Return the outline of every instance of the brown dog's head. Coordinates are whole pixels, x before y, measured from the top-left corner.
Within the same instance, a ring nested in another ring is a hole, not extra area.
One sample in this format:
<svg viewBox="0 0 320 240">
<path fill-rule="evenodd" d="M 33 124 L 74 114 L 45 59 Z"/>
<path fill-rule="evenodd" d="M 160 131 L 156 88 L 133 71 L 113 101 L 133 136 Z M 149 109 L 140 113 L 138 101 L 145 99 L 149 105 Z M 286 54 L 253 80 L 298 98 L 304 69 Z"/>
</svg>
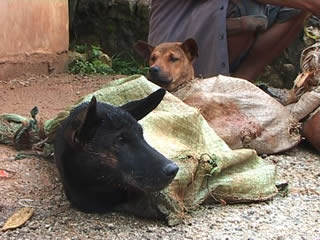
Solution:
<svg viewBox="0 0 320 240">
<path fill-rule="evenodd" d="M 192 64 L 193 60 L 198 56 L 198 49 L 195 40 L 191 39 L 188 39 L 182 43 L 181 42 L 163 43 L 155 47 L 152 46 L 142 41 L 138 41 L 134 46 L 136 51 L 143 57 L 149 61 L 149 79 L 153 82 L 163 87 L 169 91 L 174 91 L 178 87 L 194 78 L 194 70 Z"/>
</svg>

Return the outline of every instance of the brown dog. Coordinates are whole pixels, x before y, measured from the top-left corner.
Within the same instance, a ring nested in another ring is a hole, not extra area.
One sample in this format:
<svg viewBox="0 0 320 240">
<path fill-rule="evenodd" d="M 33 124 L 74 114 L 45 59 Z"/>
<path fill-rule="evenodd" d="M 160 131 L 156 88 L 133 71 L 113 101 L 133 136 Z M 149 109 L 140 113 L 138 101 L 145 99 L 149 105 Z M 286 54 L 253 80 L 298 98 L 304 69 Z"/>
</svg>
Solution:
<svg viewBox="0 0 320 240">
<path fill-rule="evenodd" d="M 138 41 L 134 46 L 136 51 L 144 58 L 149 61 L 150 70 L 149 71 L 149 80 L 163 87 L 171 92 L 176 90 L 180 86 L 194 78 L 194 70 L 192 64 L 193 60 L 198 56 L 198 48 L 194 39 L 188 39 L 182 43 L 181 42 L 163 43 L 155 47 L 148 44 L 142 41 Z"/>
<path fill-rule="evenodd" d="M 143 42 L 138 42 L 134 47 L 141 55 L 149 60 L 150 72 L 150 80 L 168 90 L 185 103 L 193 107 L 197 108 L 210 125 L 215 131 L 232 149 L 247 148 L 253 148 L 260 154 L 266 153 L 268 154 L 282 152 L 296 145 L 300 140 L 300 134 L 293 134 L 298 131 L 299 123 L 291 117 L 291 113 L 280 103 L 251 83 L 245 80 L 219 75 L 215 77 L 200 79 L 194 79 L 194 72 L 192 63 L 198 54 L 196 41 L 189 39 L 184 42 L 163 43 L 155 47 L 149 45 Z"/>
</svg>

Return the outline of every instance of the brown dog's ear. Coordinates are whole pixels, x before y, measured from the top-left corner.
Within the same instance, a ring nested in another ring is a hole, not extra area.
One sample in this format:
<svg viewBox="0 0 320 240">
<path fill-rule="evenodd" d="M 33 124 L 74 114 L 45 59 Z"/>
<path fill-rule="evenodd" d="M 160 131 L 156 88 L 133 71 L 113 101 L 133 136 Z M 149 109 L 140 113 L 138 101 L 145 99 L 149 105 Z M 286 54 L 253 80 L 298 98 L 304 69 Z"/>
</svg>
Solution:
<svg viewBox="0 0 320 240">
<path fill-rule="evenodd" d="M 139 40 L 134 46 L 134 48 L 138 54 L 144 58 L 144 59 L 149 60 L 151 54 L 154 49 L 154 47 L 143 41 Z"/>
<path fill-rule="evenodd" d="M 190 61 L 193 61 L 197 56 L 198 58 L 198 47 L 196 41 L 193 39 L 191 38 L 186 40 L 182 43 L 181 47 L 187 56 Z"/>
</svg>

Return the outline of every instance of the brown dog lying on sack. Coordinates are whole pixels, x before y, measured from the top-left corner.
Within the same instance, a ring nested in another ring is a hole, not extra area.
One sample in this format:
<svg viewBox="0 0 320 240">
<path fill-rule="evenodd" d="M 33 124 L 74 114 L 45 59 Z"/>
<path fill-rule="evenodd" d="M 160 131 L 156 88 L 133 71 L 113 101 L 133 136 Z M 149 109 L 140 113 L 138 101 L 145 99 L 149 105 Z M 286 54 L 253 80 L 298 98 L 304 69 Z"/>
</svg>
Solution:
<svg viewBox="0 0 320 240">
<path fill-rule="evenodd" d="M 301 140 L 300 129 L 300 124 L 296 118 L 280 103 L 251 83 L 245 80 L 221 75 L 215 77 L 203 79 L 194 79 L 194 73 L 192 62 L 198 55 L 196 42 L 191 38 L 183 42 L 163 43 L 155 47 L 141 41 L 135 44 L 135 48 L 139 54 L 149 60 L 150 69 L 149 80 L 165 88 L 186 103 L 197 108 L 215 131 L 232 149 L 247 148 L 254 148 L 259 154 L 268 153 L 266 154 L 281 152 L 291 148 L 298 144 Z"/>
<path fill-rule="evenodd" d="M 193 60 L 198 56 L 198 48 L 196 43 L 194 39 L 189 39 L 181 43 L 182 42 L 167 43 L 163 43 L 156 47 L 154 47 L 142 41 L 137 42 L 135 46 L 136 51 L 142 56 L 149 61 L 150 70 L 149 71 L 149 80 L 165 88 L 171 92 L 176 91 L 178 87 L 180 87 L 194 78 L 194 69 L 192 65 Z"/>
</svg>

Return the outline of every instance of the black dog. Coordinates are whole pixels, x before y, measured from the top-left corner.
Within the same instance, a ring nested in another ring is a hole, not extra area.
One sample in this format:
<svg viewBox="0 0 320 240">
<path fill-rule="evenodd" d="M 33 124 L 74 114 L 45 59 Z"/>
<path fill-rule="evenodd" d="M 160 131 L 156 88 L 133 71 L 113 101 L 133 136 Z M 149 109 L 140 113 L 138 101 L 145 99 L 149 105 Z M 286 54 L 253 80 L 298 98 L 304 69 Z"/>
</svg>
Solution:
<svg viewBox="0 0 320 240">
<path fill-rule="evenodd" d="M 158 191 L 166 187 L 173 179 L 178 171 L 178 166 L 151 147 L 144 139 L 141 125 L 137 122 L 157 107 L 165 95 L 165 89 L 160 89 L 143 99 L 131 102 L 120 107 L 115 107 L 105 103 L 97 102 L 94 96 L 90 103 L 83 103 L 72 111 L 57 132 L 55 142 L 55 156 L 56 162 L 66 195 L 74 207 L 86 212 L 102 212 L 111 209 L 119 204 L 132 200 L 141 193 Z"/>
</svg>

